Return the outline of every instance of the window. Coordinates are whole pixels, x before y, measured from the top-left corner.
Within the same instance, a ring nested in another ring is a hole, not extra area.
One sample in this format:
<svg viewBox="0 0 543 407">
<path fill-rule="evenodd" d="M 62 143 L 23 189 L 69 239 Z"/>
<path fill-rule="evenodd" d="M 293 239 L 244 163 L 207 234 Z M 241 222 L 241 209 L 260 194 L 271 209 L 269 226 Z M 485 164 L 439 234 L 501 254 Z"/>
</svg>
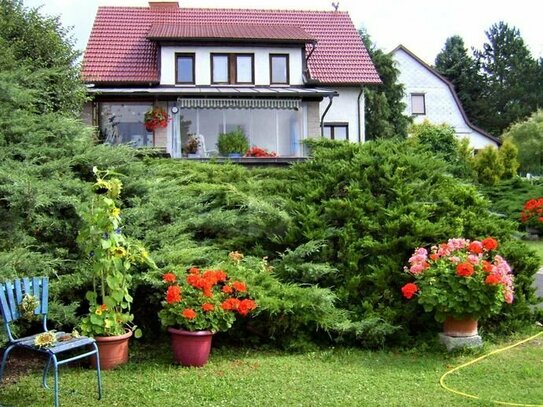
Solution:
<svg viewBox="0 0 543 407">
<path fill-rule="evenodd" d="M 423 94 L 411 94 L 411 111 L 412 115 L 424 115 L 426 114 L 425 107 L 425 95 Z"/>
<path fill-rule="evenodd" d="M 289 54 L 270 54 L 270 84 L 289 84 Z"/>
<path fill-rule="evenodd" d="M 194 65 L 195 58 L 194 54 L 176 54 L 176 84 L 195 84 L 195 63 Z"/>
<path fill-rule="evenodd" d="M 323 136 L 330 139 L 335 140 L 348 140 L 348 123 L 324 123 L 323 128 Z"/>
<path fill-rule="evenodd" d="M 211 82 L 214 84 L 254 84 L 254 54 L 211 54 Z"/>
</svg>

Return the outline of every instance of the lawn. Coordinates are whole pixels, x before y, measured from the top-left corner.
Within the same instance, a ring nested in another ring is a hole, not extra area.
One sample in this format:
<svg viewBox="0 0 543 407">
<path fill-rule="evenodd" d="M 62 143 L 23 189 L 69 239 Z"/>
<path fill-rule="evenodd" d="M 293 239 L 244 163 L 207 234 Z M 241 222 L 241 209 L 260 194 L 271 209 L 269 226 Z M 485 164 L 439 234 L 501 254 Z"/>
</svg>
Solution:
<svg viewBox="0 0 543 407">
<path fill-rule="evenodd" d="M 465 392 L 481 395 L 485 401 L 462 398 L 442 389 L 439 384 L 440 376 L 450 368 L 466 362 L 484 353 L 506 345 L 486 345 L 484 351 L 451 355 L 435 351 L 420 351 L 412 350 L 407 352 L 371 351 L 338 348 L 297 354 L 274 351 L 259 351 L 251 349 L 214 349 L 210 362 L 203 369 L 189 369 L 172 365 L 167 342 L 161 342 L 160 346 L 137 345 L 131 350 L 132 358 L 129 364 L 113 371 L 104 372 L 103 379 L 105 394 L 101 402 L 95 401 L 95 374 L 91 369 L 65 367 L 61 371 L 61 404 L 67 406 L 326 406 L 491 406 L 490 399 L 520 403 L 543 404 L 543 371 L 540 367 L 543 356 L 543 335 L 535 340 L 454 373 L 447 378 L 447 385 Z M 23 377 L 16 383 L 2 386 L 0 394 L 0 406 L 37 406 L 52 405 L 52 392 L 40 387 L 40 371 Z"/>
<path fill-rule="evenodd" d="M 535 251 L 539 257 L 541 266 L 543 267 L 543 240 L 525 240 L 527 241 L 523 241 L 527 246 L 531 248 Z"/>
</svg>

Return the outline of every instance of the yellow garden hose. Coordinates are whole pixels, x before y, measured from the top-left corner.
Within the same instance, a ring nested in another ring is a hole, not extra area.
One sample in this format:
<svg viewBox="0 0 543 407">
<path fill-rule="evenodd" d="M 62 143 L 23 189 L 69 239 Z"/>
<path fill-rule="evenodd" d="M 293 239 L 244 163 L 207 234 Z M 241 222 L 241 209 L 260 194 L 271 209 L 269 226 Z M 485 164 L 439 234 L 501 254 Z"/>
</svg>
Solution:
<svg viewBox="0 0 543 407">
<path fill-rule="evenodd" d="M 495 350 L 473 360 L 456 367 L 448 371 L 442 375 L 439 382 L 442 387 L 446 390 L 458 395 L 469 398 L 481 400 L 481 397 L 469 394 L 453 389 L 449 387 L 445 384 L 445 378 L 450 374 L 463 368 L 473 364 L 482 360 L 490 356 L 513 348 L 527 342 L 532 340 L 543 334 L 543 331 L 537 334 L 516 343 L 500 349 Z M 511 406 L 534 407 L 543 407 L 543 404 L 524 404 L 509 402 L 489 400 L 495 404 Z"/>
</svg>

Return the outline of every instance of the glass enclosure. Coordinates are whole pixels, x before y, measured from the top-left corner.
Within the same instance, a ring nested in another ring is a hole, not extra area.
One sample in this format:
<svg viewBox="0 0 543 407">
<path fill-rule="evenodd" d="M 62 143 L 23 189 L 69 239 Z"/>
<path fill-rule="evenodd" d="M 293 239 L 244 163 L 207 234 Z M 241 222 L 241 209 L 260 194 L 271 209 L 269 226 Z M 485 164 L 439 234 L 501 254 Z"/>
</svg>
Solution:
<svg viewBox="0 0 543 407">
<path fill-rule="evenodd" d="M 99 122 L 99 127 L 102 138 L 105 143 L 112 144 L 128 143 L 136 147 L 153 146 L 153 134 L 145 129 L 144 122 L 144 114 L 152 107 L 152 103 L 100 103 Z"/>
<path fill-rule="evenodd" d="M 200 135 L 201 145 L 198 154 L 202 156 L 210 156 L 218 154 L 217 145 L 219 134 L 229 132 L 238 128 L 242 129 L 248 140 L 250 147 L 255 146 L 263 148 L 280 156 L 302 156 L 302 128 L 303 114 L 302 109 L 297 110 L 267 109 L 191 109 L 183 108 L 173 117 L 172 126 L 172 137 L 180 136 L 180 143 L 172 143 L 172 145 L 184 146 L 191 135 Z M 172 152 L 172 156 L 179 156 L 186 151 Z"/>
</svg>

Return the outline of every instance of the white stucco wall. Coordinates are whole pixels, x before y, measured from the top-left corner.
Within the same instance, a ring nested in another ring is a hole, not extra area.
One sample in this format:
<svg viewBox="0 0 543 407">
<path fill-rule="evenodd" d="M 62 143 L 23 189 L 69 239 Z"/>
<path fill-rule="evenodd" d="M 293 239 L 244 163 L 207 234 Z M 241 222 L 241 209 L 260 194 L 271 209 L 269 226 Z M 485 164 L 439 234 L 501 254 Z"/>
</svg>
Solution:
<svg viewBox="0 0 543 407">
<path fill-rule="evenodd" d="M 480 133 L 469 127 L 465 121 L 452 93 L 447 84 L 418 61 L 406 52 L 400 48 L 393 53 L 394 58 L 400 71 L 399 82 L 405 85 L 405 89 L 404 102 L 406 105 L 405 115 L 411 115 L 411 94 L 425 94 L 425 99 L 426 115 L 414 115 L 414 123 L 422 123 L 425 119 L 437 124 L 446 123 L 454 127 L 457 137 L 461 138 L 468 137 L 473 148 L 480 149 L 488 145 L 497 147 L 497 143 Z"/>
<path fill-rule="evenodd" d="M 302 74 L 303 70 L 302 65 L 302 49 L 298 47 L 289 48 L 275 47 L 220 47 L 198 46 L 193 47 L 183 46 L 163 46 L 161 49 L 161 85 L 175 85 L 175 53 L 195 53 L 195 85 L 211 85 L 211 53 L 254 53 L 254 67 L 255 85 L 259 85 L 270 86 L 270 69 L 269 54 L 289 54 L 289 63 L 290 85 L 302 85 L 303 81 Z"/>
<path fill-rule="evenodd" d="M 360 128 L 361 140 L 359 140 L 358 107 L 358 99 L 361 87 L 335 87 L 334 89 L 340 94 L 333 99 L 332 106 L 324 118 L 324 122 L 344 122 L 348 123 L 348 132 L 349 141 L 354 142 L 364 141 L 364 95 L 361 96 L 360 105 L 360 120 L 361 124 Z M 325 98 L 320 104 L 319 126 L 321 117 L 329 103 L 329 99 Z"/>
</svg>

